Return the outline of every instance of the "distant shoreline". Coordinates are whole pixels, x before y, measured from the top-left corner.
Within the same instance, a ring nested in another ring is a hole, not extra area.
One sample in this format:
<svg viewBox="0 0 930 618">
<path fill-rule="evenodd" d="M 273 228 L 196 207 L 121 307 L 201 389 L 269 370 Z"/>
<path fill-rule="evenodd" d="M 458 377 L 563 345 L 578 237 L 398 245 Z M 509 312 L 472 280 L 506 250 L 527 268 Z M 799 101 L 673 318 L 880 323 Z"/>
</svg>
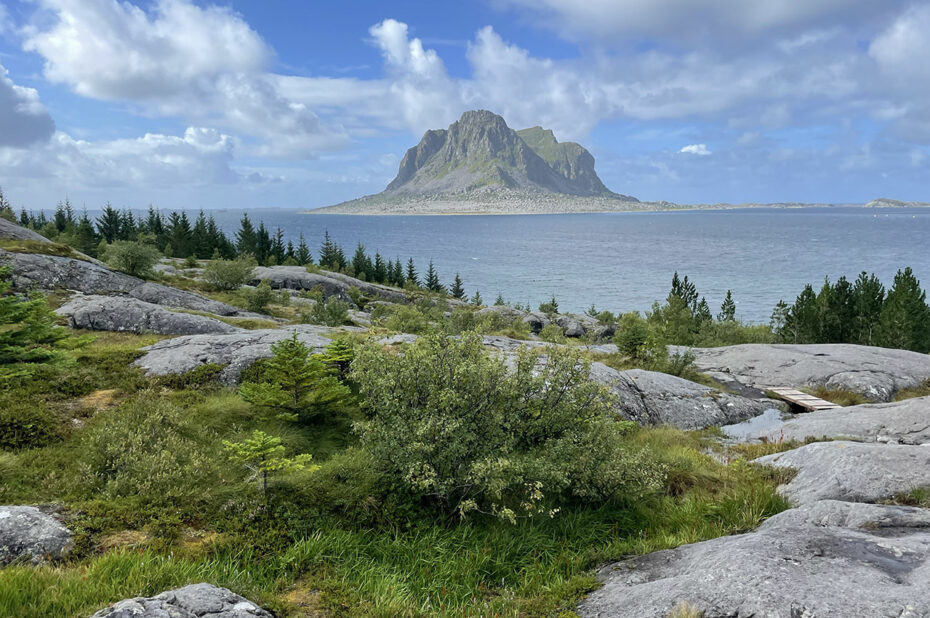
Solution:
<svg viewBox="0 0 930 618">
<path fill-rule="evenodd" d="M 765 209 L 784 210 L 821 209 L 836 209 L 841 208 L 883 210 L 902 209 L 912 209 L 916 210 L 930 208 L 930 203 L 920 202 L 898 202 L 894 200 L 877 200 L 862 204 L 784 203 L 758 204 L 736 204 L 680 205 L 668 203 L 644 202 L 622 202 L 630 207 L 624 208 L 585 209 L 557 208 L 535 210 L 494 208 L 500 204 L 490 204 L 486 202 L 469 202 L 457 201 L 424 202 L 402 206 L 396 210 L 383 207 L 364 208 L 357 204 L 344 208 L 340 205 L 312 209 L 300 210 L 298 214 L 317 215 L 396 216 L 473 216 L 490 215 L 503 216 L 528 215 L 594 214 L 715 211 Z M 433 205 L 458 205 L 469 204 L 472 208 L 444 210 Z"/>
</svg>

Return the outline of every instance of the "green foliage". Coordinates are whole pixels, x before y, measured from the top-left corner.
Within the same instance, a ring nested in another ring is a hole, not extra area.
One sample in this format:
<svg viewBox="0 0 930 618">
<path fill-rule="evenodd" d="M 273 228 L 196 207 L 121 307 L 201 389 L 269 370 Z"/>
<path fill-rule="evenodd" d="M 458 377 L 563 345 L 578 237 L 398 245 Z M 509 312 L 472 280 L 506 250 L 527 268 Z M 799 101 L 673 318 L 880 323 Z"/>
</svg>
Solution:
<svg viewBox="0 0 930 618">
<path fill-rule="evenodd" d="M 137 277 L 150 277 L 154 274 L 152 268 L 161 259 L 162 255 L 154 245 L 138 241 L 117 240 L 107 246 L 104 257 L 108 265 L 115 269 Z"/>
<path fill-rule="evenodd" d="M 894 399 L 895 401 L 899 401 L 912 398 L 930 396 L 930 379 L 927 379 L 915 387 L 903 389 L 897 392 Z"/>
<path fill-rule="evenodd" d="M 307 419 L 325 411 L 331 412 L 342 409 L 352 393 L 334 376 L 335 370 L 318 357 L 310 354 L 309 348 L 297 338 L 295 330 L 290 338 L 283 339 L 272 345 L 272 357 L 262 362 L 262 374 L 260 380 L 245 382 L 239 388 L 240 395 L 251 404 L 271 411 L 279 418 L 295 421 L 301 419 Z"/>
<path fill-rule="evenodd" d="M 721 306 L 720 312 L 717 317 L 717 320 L 721 322 L 730 322 L 735 321 L 735 313 L 736 307 L 733 299 L 731 290 L 727 290 L 726 296 Z"/>
<path fill-rule="evenodd" d="M 630 427 L 614 419 L 609 392 L 586 379 L 588 367 L 576 353 L 554 347 L 544 367 L 537 367 L 537 357 L 526 349 L 519 355 L 514 372 L 509 372 L 501 361 L 486 356 L 479 335 L 465 334 L 457 338 L 434 335 L 423 336 L 398 356 L 372 343 L 358 350 L 351 377 L 358 383 L 368 419 L 359 425 L 361 441 L 396 489 L 444 517 L 478 511 L 512 521 L 519 517 L 554 513 L 557 506 L 574 501 L 602 503 L 656 489 L 662 472 L 641 452 L 625 448 L 621 438 Z"/>
<path fill-rule="evenodd" d="M 443 293 L 446 291 L 444 286 L 440 282 L 439 278 L 432 261 L 430 260 L 427 271 L 425 281 L 425 286 L 428 291 L 439 293 Z"/>
<path fill-rule="evenodd" d="M 459 274 L 460 273 L 456 273 L 454 279 L 453 284 L 450 289 L 450 293 L 453 298 L 467 301 L 467 297 L 465 293 L 462 280 Z"/>
<path fill-rule="evenodd" d="M 351 363 L 354 358 L 354 347 L 344 339 L 336 339 L 326 346 L 323 352 L 318 357 L 322 362 L 335 367 L 338 371 L 340 376 L 344 377 L 347 373 Z"/>
<path fill-rule="evenodd" d="M 244 465 L 252 474 L 251 480 L 255 480 L 259 483 L 263 494 L 267 494 L 269 473 L 283 473 L 309 469 L 317 469 L 318 466 L 309 466 L 313 456 L 309 454 L 301 454 L 291 458 L 284 457 L 285 449 L 280 438 L 271 436 L 260 430 L 254 430 L 250 437 L 241 442 L 223 441 L 223 445 L 230 460 Z"/>
<path fill-rule="evenodd" d="M 401 333 L 422 334 L 428 332 L 432 329 L 430 317 L 419 307 L 415 305 L 400 305 L 388 308 L 382 305 L 372 313 L 372 319 L 388 330 Z"/>
<path fill-rule="evenodd" d="M 483 304 L 483 300 L 479 291 L 476 290 L 472 297 L 470 302 L 477 307 L 481 307 Z"/>
<path fill-rule="evenodd" d="M 47 299 L 44 295 L 37 293 L 27 296 L 11 293 L 12 281 L 11 270 L 7 267 L 0 267 L 0 385 L 6 379 L 29 372 L 31 366 L 63 360 L 64 354 L 55 347 L 67 336 L 67 331 L 55 325 L 57 317 L 48 305 Z"/>
<path fill-rule="evenodd" d="M 557 324 L 551 323 L 543 327 L 538 335 L 541 340 L 553 343 L 564 343 L 566 339 L 561 328 Z"/>
<path fill-rule="evenodd" d="M 0 396 L 0 450 L 14 450 L 28 448 L 42 447 L 54 441 L 60 434 L 54 416 L 41 402 L 27 401 L 16 401 L 10 396 Z"/>
<path fill-rule="evenodd" d="M 131 497 L 143 504 L 165 506 L 180 502 L 189 504 L 203 497 L 204 487 L 216 465 L 191 436 L 192 428 L 185 410 L 158 397 L 155 393 L 149 392 L 140 395 L 117 409 L 100 416 L 84 431 L 80 441 L 81 460 L 79 466 L 84 478 L 82 488 L 88 495 L 110 499 Z"/>
<path fill-rule="evenodd" d="M 319 324 L 333 327 L 343 325 L 349 320 L 348 311 L 349 305 L 345 302 L 335 297 L 331 297 L 323 301 L 317 301 L 309 311 L 301 316 L 301 320 L 313 324 Z"/>
<path fill-rule="evenodd" d="M 251 255 L 245 255 L 232 260 L 219 259 L 210 261 L 205 268 L 202 276 L 205 283 L 212 288 L 220 290 L 232 290 L 237 289 L 250 281 L 255 268 L 257 264 Z"/>
<path fill-rule="evenodd" d="M 247 306 L 250 311 L 261 313 L 266 312 L 269 304 L 275 300 L 275 293 L 267 279 L 262 279 L 256 287 L 243 290 L 245 297 Z"/>
<path fill-rule="evenodd" d="M 540 304 L 538 310 L 549 315 L 553 314 L 557 314 L 559 309 L 558 303 L 554 295 L 549 301 Z"/>
<path fill-rule="evenodd" d="M 646 320 L 637 312 L 631 312 L 622 315 L 619 320 L 614 339 L 621 353 L 631 358 L 643 360 L 647 358 L 648 352 L 646 346 L 649 330 Z"/>
</svg>

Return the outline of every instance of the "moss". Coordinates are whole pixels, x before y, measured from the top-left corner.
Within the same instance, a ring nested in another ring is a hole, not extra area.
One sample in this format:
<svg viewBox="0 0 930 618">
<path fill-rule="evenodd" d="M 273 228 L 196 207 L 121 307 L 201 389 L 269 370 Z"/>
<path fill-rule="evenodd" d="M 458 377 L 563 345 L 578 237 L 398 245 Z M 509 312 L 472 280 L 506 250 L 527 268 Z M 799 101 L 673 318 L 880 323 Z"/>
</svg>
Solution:
<svg viewBox="0 0 930 618">
<path fill-rule="evenodd" d="M 88 256 L 80 253 L 71 247 L 66 245 L 51 242 L 31 240 L 0 239 L 0 248 L 15 253 L 30 253 L 72 258 L 82 260 L 89 260 Z"/>
</svg>

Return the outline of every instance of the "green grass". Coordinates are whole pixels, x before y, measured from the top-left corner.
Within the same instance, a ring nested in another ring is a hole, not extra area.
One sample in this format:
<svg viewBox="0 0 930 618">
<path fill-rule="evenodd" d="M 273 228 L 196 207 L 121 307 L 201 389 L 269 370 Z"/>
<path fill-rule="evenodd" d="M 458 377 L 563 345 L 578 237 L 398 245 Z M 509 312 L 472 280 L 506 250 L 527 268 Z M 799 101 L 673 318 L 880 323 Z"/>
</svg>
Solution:
<svg viewBox="0 0 930 618">
<path fill-rule="evenodd" d="M 801 389 L 814 396 L 844 407 L 868 403 L 870 400 L 860 393 L 854 392 L 846 389 L 836 388 L 831 388 L 821 385 L 813 387 Z"/>
<path fill-rule="evenodd" d="M 84 255 L 67 245 L 45 241 L 10 239 L 0 239 L 0 248 L 15 253 L 30 253 L 73 258 L 86 261 L 89 257 Z"/>
<path fill-rule="evenodd" d="M 930 396 L 930 379 L 928 379 L 915 387 L 901 390 L 895 394 L 894 401 L 900 401 L 913 398 Z"/>
</svg>

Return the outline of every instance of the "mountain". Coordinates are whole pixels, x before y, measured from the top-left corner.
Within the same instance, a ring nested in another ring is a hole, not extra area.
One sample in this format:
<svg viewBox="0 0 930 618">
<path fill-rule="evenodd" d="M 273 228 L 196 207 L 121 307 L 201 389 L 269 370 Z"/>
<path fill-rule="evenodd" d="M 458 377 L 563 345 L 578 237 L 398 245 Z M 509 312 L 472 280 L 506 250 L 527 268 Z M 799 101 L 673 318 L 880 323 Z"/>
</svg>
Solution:
<svg viewBox="0 0 930 618">
<path fill-rule="evenodd" d="M 510 203 L 513 211 L 523 210 L 519 203 L 553 204 L 576 198 L 629 202 L 638 202 L 635 198 L 614 193 L 607 189 L 596 173 L 594 157 L 581 145 L 571 142 L 559 143 L 551 130 L 535 127 L 518 131 L 512 130 L 501 116 L 485 110 L 467 111 L 446 129 L 428 130 L 418 144 L 407 151 L 400 164 L 397 175 L 382 193 L 319 210 L 351 212 L 372 211 L 396 212 L 416 204 L 423 213 L 422 202 L 469 202 L 468 212 L 483 212 L 473 202 L 498 204 L 487 211 L 501 211 L 501 203 Z"/>
</svg>

